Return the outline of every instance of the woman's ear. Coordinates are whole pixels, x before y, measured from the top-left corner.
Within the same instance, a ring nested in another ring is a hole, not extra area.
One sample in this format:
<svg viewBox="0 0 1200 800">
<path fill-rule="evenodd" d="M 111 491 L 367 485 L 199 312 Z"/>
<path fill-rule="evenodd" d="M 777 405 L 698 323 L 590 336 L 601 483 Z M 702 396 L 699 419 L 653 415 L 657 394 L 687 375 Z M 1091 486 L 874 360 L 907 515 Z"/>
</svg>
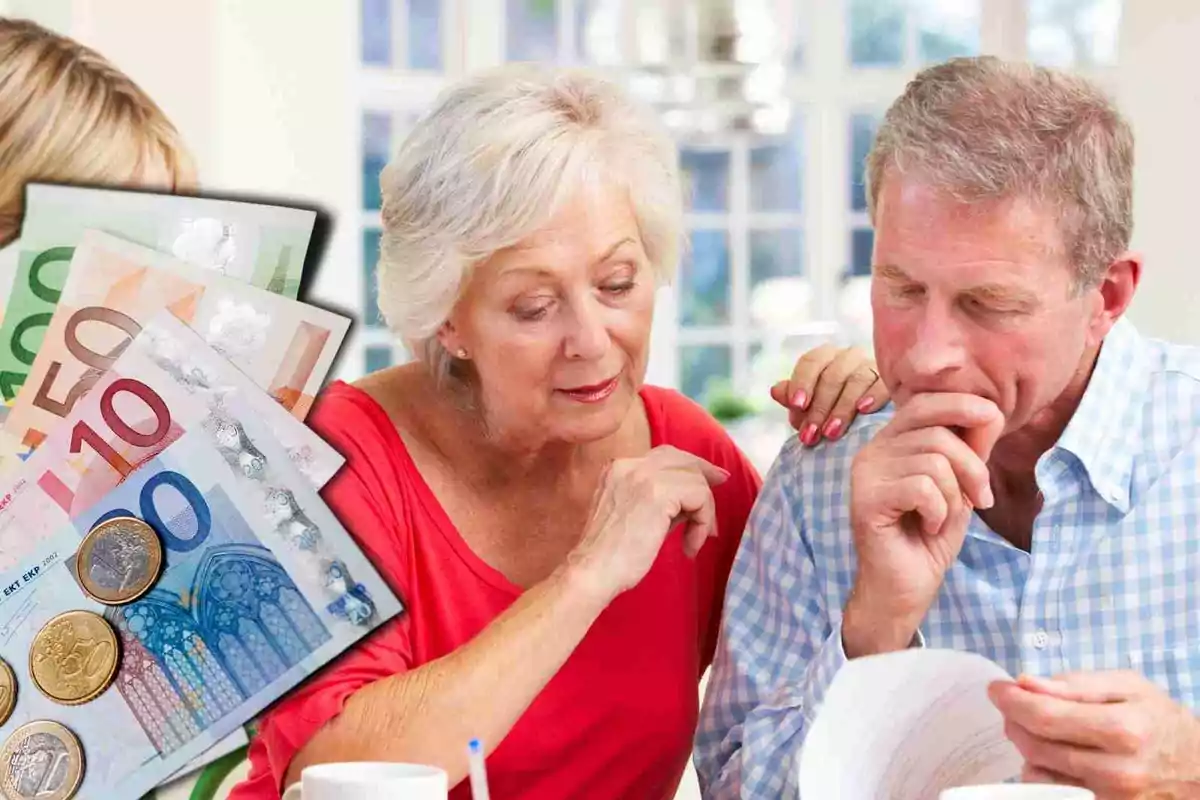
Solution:
<svg viewBox="0 0 1200 800">
<path fill-rule="evenodd" d="M 439 328 L 437 335 L 439 342 L 446 351 L 450 353 L 453 357 L 460 359 L 464 359 L 468 358 L 469 354 L 462 342 L 462 338 L 457 331 L 452 321 L 448 320 Z"/>
</svg>

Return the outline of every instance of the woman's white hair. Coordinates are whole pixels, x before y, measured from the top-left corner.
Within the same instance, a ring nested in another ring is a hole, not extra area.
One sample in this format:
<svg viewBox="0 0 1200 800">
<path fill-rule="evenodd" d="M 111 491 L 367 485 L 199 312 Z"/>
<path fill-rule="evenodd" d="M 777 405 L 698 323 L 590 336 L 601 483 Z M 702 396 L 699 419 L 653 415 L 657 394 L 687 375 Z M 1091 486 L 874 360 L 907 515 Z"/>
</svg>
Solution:
<svg viewBox="0 0 1200 800">
<path fill-rule="evenodd" d="M 583 186 L 600 181 L 614 181 L 628 192 L 647 255 L 659 282 L 671 281 L 679 259 L 682 231 L 683 201 L 676 146 L 651 111 L 630 99 L 620 86 L 587 70 L 513 64 L 481 73 L 451 87 L 413 129 L 381 176 L 383 229 L 378 274 L 378 306 L 392 331 L 439 376 L 450 375 L 453 361 L 436 337 L 468 282 L 474 267 L 498 251 L 515 244 L 547 224 L 564 202 Z"/>
<path fill-rule="evenodd" d="M 950 60 L 920 72 L 886 114 L 867 160 L 870 211 L 873 219 L 881 184 L 890 173 L 912 174 L 946 190 L 963 202 L 994 201 L 1019 196 L 1045 204 L 1058 215 L 1066 253 L 1075 269 L 1078 288 L 1092 285 L 1128 246 L 1132 233 L 1133 134 L 1129 125 L 1103 91 L 1084 78 L 1047 68 L 985 56 Z"/>
</svg>

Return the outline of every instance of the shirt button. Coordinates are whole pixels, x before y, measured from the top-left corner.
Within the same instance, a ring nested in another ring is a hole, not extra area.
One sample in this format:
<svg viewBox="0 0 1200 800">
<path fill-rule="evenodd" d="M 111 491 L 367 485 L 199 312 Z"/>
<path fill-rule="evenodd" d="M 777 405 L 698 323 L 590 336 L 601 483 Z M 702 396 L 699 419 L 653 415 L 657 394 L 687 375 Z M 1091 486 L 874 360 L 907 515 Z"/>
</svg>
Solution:
<svg viewBox="0 0 1200 800">
<path fill-rule="evenodd" d="M 1032 637 L 1032 643 L 1035 648 L 1040 650 L 1045 648 L 1049 641 L 1049 637 L 1045 630 L 1038 630 Z"/>
</svg>

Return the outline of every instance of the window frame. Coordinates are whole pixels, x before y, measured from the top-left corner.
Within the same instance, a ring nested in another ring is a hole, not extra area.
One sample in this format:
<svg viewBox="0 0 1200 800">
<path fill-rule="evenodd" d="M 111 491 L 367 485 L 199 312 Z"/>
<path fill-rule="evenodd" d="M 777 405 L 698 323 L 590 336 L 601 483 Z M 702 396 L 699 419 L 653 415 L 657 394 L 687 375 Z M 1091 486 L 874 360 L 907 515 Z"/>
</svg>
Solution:
<svg viewBox="0 0 1200 800">
<path fill-rule="evenodd" d="M 728 211 L 719 213 L 688 211 L 686 227 L 720 225 L 729 235 L 729 324 L 702 328 L 679 324 L 677 287 L 665 287 L 659 291 L 647 381 L 675 388 L 681 385 L 681 347 L 727 343 L 732 349 L 732 386 L 751 392 L 750 348 L 765 337 L 753 328 L 750 317 L 750 231 L 783 225 L 800 231 L 802 271 L 812 288 L 812 324 L 788 339 L 789 351 L 798 352 L 822 341 L 850 342 L 837 317 L 839 293 L 852 267 L 852 231 L 870 226 L 865 212 L 851 210 L 851 116 L 864 112 L 879 114 L 899 95 L 921 64 L 911 60 L 898 67 L 851 65 L 849 19 L 851 0 L 832 2 L 797 0 L 796 18 L 804 21 L 795 37 L 801 55 L 788 77 L 786 90 L 800 124 L 800 208 L 797 213 L 749 211 L 750 142 L 731 142 Z M 361 41 L 355 47 L 358 107 L 355 135 L 360 167 L 354 206 L 360 210 L 353 251 L 356 259 L 355 281 L 363 282 L 363 230 L 380 225 L 379 212 L 362 210 L 363 111 L 385 108 L 392 112 L 392 153 L 404 129 L 403 118 L 427 110 L 441 90 L 462 75 L 505 62 L 507 0 L 442 0 L 442 71 L 411 70 L 396 62 L 405 58 L 407 0 L 392 0 L 393 63 L 389 68 L 361 63 Z M 980 52 L 1018 60 L 1027 56 L 1027 0 L 980 0 Z M 556 0 L 559 64 L 581 63 L 576 25 L 580 6 L 596 0 Z M 351 339 L 349 364 L 362 369 L 366 347 L 394 346 L 397 362 L 408 356 L 385 328 L 360 324 Z M 1107 88 L 1115 86 L 1113 65 L 1083 70 Z M 906 22 L 906 56 L 917 57 L 917 35 L 910 8 Z M 361 2 L 355 2 L 356 37 L 361 30 Z M 604 69 L 615 78 L 623 78 L 621 70 Z M 355 296 L 366 297 L 360 284 Z"/>
</svg>

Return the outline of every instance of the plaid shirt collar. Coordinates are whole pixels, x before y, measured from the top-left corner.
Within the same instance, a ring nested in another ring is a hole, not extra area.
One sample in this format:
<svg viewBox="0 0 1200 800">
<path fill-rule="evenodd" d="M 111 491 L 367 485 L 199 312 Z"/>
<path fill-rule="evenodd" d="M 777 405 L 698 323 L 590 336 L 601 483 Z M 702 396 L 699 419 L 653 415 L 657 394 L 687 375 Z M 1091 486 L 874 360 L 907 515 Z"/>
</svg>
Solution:
<svg viewBox="0 0 1200 800">
<path fill-rule="evenodd" d="M 1105 338 L 1087 387 L 1076 410 L 1052 451 L 1044 456 L 1043 461 L 1056 450 L 1067 452 L 1078 459 L 1093 489 L 1107 503 L 1124 515 L 1131 507 L 1130 489 L 1137 443 L 1133 438 L 1145 405 L 1150 363 L 1144 340 L 1129 320 L 1120 317 Z"/>
</svg>

